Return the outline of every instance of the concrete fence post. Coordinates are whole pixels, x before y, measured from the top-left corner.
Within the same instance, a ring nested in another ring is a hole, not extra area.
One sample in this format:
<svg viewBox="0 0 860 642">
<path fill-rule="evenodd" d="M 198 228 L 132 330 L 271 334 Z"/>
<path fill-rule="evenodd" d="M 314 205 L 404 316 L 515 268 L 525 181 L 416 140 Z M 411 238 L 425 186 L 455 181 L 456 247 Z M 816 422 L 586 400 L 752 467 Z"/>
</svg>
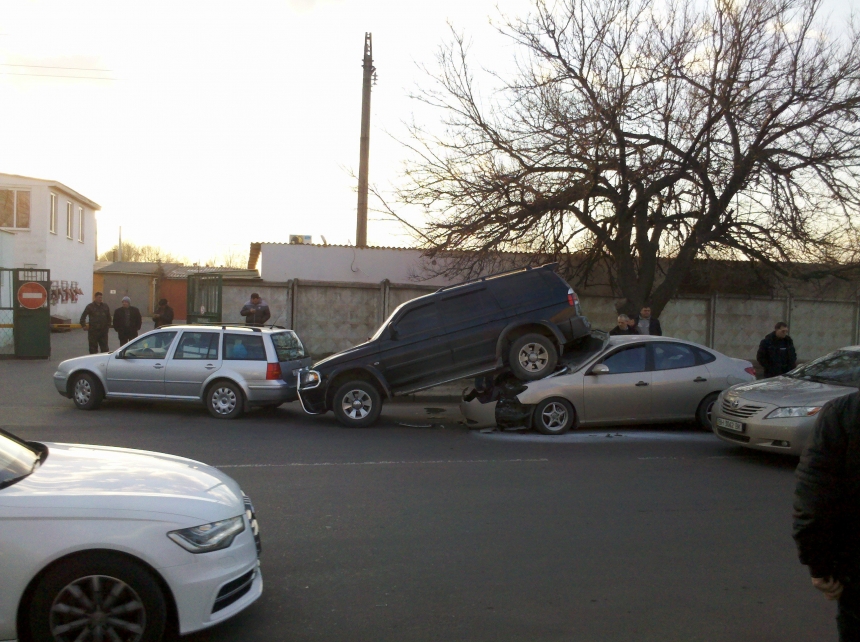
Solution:
<svg viewBox="0 0 860 642">
<path fill-rule="evenodd" d="M 786 307 L 785 322 L 791 329 L 791 324 L 792 302 L 793 304 L 791 293 L 786 298 L 785 303 Z"/>
<path fill-rule="evenodd" d="M 709 309 L 708 334 L 708 347 L 714 348 L 715 346 L 716 331 L 715 333 L 716 317 L 717 293 L 713 293 L 710 298 Z"/>
<path fill-rule="evenodd" d="M 860 299 L 855 299 L 854 304 L 854 344 L 856 345 L 860 344 Z"/>
<path fill-rule="evenodd" d="M 297 330 L 298 312 L 298 297 L 299 279 L 293 279 L 291 282 L 290 287 L 291 308 L 290 321 L 291 329 Z"/>
</svg>

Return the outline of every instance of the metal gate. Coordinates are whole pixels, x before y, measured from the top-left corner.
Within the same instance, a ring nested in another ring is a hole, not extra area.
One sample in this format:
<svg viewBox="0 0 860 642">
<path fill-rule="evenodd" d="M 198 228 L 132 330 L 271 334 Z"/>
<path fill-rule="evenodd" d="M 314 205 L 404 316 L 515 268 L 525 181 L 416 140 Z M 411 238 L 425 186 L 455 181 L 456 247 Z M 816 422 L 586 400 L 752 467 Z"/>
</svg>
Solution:
<svg viewBox="0 0 860 642">
<path fill-rule="evenodd" d="M 191 324 L 200 323 L 220 323 L 222 319 L 222 274 L 192 274 L 187 277 L 187 323 Z"/>
<path fill-rule="evenodd" d="M 51 353 L 50 318 L 49 292 L 51 287 L 50 271 L 45 269 L 14 269 L 12 270 L 0 270 L 0 355 L 21 358 L 49 358 Z"/>
</svg>

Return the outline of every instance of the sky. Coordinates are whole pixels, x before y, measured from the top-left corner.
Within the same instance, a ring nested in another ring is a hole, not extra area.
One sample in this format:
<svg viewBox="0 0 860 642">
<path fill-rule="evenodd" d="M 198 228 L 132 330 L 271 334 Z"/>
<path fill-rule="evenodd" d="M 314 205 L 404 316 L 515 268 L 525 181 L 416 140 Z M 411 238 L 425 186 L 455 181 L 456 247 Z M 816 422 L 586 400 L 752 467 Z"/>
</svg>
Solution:
<svg viewBox="0 0 860 642">
<path fill-rule="evenodd" d="M 136 3 L 77 0 L 0 0 L 0 172 L 57 180 L 102 205 L 98 216 L 99 252 L 114 246 L 121 225 L 123 240 L 158 246 L 193 263 L 247 251 L 251 242 L 287 242 L 291 234 L 311 235 L 316 243 L 348 244 L 355 241 L 357 173 L 359 150 L 363 42 L 365 32 L 371 32 L 378 80 L 372 96 L 370 182 L 384 188 L 396 180 L 404 157 L 405 121 L 429 122 L 438 117 L 408 97 L 418 85 L 429 84 L 422 66 L 433 68 L 437 49 L 450 36 L 449 24 L 469 35 L 475 63 L 496 67 L 510 62 L 514 52 L 489 24 L 502 14 L 526 15 L 532 0 L 289 0 L 240 3 L 148 0 Z M 378 246 L 408 246 L 412 241 L 404 229 L 371 213 L 367 244 Z M 825 10 L 841 21 L 860 1 L 825 0 Z"/>
</svg>

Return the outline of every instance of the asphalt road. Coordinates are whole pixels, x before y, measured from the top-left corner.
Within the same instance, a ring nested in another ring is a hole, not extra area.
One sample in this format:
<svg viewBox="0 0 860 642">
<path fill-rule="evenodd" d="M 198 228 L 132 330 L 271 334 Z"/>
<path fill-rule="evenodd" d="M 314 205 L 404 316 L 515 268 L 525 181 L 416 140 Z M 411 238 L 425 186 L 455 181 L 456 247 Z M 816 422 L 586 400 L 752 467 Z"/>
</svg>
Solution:
<svg viewBox="0 0 860 642">
<path fill-rule="evenodd" d="M 795 460 L 743 451 L 687 426 L 576 432 L 556 438 L 529 433 L 480 434 L 462 427 L 455 405 L 440 403 L 390 404 L 378 426 L 359 430 L 341 429 L 332 416 L 306 417 L 296 404 L 231 422 L 214 420 L 201 408 L 180 405 L 106 402 L 98 412 L 83 413 L 54 391 L 50 378 L 58 359 L 86 349 L 85 333 L 55 336 L 55 357 L 49 361 L 0 361 L 0 425 L 28 439 L 104 444 L 168 452 L 219 466 L 238 480 L 256 505 L 263 542 L 264 595 L 255 605 L 224 625 L 184 638 L 182 642 L 227 641 L 441 640 L 712 641 L 835 641 L 835 607 L 812 589 L 806 569 L 798 564 L 790 532 Z"/>
</svg>

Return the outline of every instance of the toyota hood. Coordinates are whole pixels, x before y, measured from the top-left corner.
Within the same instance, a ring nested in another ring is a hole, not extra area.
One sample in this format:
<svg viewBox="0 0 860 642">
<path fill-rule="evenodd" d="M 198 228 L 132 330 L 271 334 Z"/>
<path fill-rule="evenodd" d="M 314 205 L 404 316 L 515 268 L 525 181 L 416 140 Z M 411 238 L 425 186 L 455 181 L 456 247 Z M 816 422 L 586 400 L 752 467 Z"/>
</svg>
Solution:
<svg viewBox="0 0 860 642">
<path fill-rule="evenodd" d="M 819 406 L 831 400 L 858 391 L 853 387 L 829 384 L 782 376 L 761 380 L 734 386 L 725 393 L 725 398 L 730 400 L 737 397 L 754 402 L 773 404 L 781 407 L 798 406 Z"/>
<path fill-rule="evenodd" d="M 212 521 L 232 517 L 244 512 L 242 491 L 233 479 L 213 467 L 188 459 L 160 453 L 112 447 L 54 443 L 46 443 L 48 455 L 43 464 L 27 477 L 4 490 L 1 501 L 25 504 L 34 508 L 52 507 L 70 509 L 115 510 L 170 514 Z"/>
</svg>

